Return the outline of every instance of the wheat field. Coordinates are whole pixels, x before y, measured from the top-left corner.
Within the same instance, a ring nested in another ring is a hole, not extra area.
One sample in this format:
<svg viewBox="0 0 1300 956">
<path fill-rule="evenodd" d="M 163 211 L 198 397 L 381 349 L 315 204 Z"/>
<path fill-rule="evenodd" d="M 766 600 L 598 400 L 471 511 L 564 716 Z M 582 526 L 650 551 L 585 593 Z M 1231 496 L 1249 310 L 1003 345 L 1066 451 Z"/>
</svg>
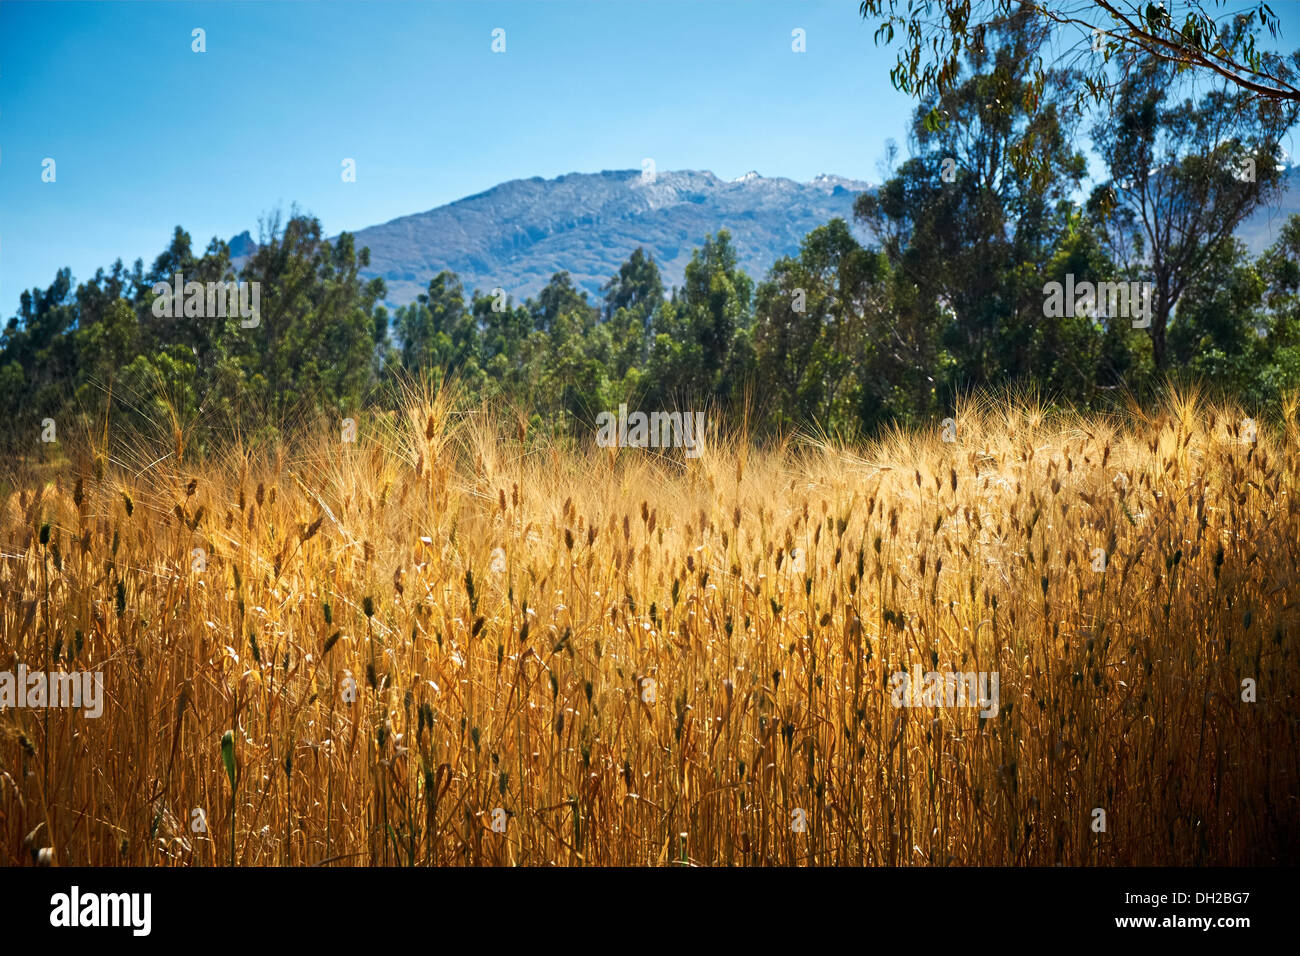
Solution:
<svg viewBox="0 0 1300 956">
<path fill-rule="evenodd" d="M 169 447 L 74 445 L 57 464 L 10 463 L 0 524 L 0 670 L 102 672 L 103 712 L 13 707 L 0 712 L 0 862 L 9 865 L 1029 865 L 1264 864 L 1294 860 L 1299 849 L 1296 636 L 1300 627 L 1300 429 L 1292 406 L 1243 441 L 1241 413 L 1186 394 L 1103 418 L 1055 412 L 1027 400 L 971 401 L 954 414 L 953 431 L 899 432 L 862 446 L 795 440 L 764 447 L 714 430 L 702 456 L 544 442 L 444 393 L 411 396 L 402 414 L 363 418 L 354 443 L 329 422 L 269 450 L 233 445 L 197 461 L 178 432 Z M 996 672 L 1000 707 L 895 707 L 889 680 L 899 672 Z"/>
</svg>

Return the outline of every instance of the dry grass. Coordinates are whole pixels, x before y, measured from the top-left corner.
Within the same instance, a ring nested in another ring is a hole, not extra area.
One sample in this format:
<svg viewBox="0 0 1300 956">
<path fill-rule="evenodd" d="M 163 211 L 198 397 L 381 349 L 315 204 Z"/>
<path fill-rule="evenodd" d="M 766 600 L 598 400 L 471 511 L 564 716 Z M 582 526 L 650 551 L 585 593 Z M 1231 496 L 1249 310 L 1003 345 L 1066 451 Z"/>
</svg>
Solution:
<svg viewBox="0 0 1300 956">
<path fill-rule="evenodd" d="M 453 414 L 446 400 L 413 401 L 405 417 L 364 423 L 357 444 L 342 444 L 335 429 L 264 461 L 238 449 L 203 465 L 139 451 L 140 465 L 67 466 L 47 481 L 22 474 L 0 517 L 0 668 L 103 670 L 107 699 L 104 716 L 22 709 L 0 712 L 0 864 L 29 864 L 47 846 L 56 864 L 216 865 L 235 864 L 1247 864 L 1294 860 L 1297 848 L 1297 603 L 1300 599 L 1300 458 L 1294 409 L 1252 445 L 1236 440 L 1241 414 L 1208 408 L 1191 397 L 1119 423 L 1045 415 L 1031 406 L 971 406 L 959 413 L 956 445 L 933 434 L 897 435 L 865 450 L 799 444 L 765 452 L 718 435 L 697 461 L 636 450 L 571 452 L 500 436 L 482 416 Z M 953 669 L 1000 672 L 1001 713 L 986 720 L 971 708 L 895 709 L 886 685 L 891 672 Z M 1242 679 L 1258 681 L 1258 702 L 1242 702 Z M 491 830 L 496 807 L 509 814 L 505 834 Z M 1093 832 L 1093 808 L 1106 810 L 1107 832 Z M 1108 551 L 1106 572 L 1092 570 L 1095 547 Z M 806 811 L 807 832 L 792 831 L 794 809 Z M 222 761 L 227 731 L 236 787 Z M 207 832 L 193 832 L 194 808 L 205 812 Z"/>
</svg>

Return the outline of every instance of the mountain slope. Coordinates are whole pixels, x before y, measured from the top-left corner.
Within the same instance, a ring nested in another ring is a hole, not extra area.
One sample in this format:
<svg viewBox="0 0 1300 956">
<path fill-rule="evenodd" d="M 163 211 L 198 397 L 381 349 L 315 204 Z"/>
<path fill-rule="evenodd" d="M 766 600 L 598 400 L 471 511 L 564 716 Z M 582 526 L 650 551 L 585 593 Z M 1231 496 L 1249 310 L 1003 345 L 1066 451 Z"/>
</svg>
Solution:
<svg viewBox="0 0 1300 956">
<path fill-rule="evenodd" d="M 509 181 L 478 195 L 356 232 L 357 247 L 368 246 L 372 257 L 368 275 L 381 275 L 387 282 L 389 303 L 406 303 L 425 290 L 430 279 L 444 268 L 458 273 L 467 290 L 502 288 L 517 300 L 538 292 L 556 271 L 568 270 L 576 285 L 599 298 L 600 288 L 638 246 L 644 246 L 659 264 L 666 286 L 680 285 L 691 254 L 709 233 L 730 229 L 740 262 L 749 274 L 759 280 L 778 257 L 796 253 L 806 233 L 837 216 L 851 222 L 854 195 L 868 188 L 868 183 L 824 175 L 808 183 L 749 174 L 729 183 L 706 171 L 660 172 L 653 182 L 643 182 L 639 171 L 628 170 Z"/>
<path fill-rule="evenodd" d="M 1285 173 L 1285 187 L 1273 201 L 1261 207 L 1237 229 L 1236 235 L 1248 248 L 1252 254 L 1257 255 L 1262 252 L 1277 239 L 1281 229 L 1292 214 L 1300 213 L 1300 166 L 1290 166 Z"/>
<path fill-rule="evenodd" d="M 510 181 L 453 203 L 357 231 L 357 247 L 369 246 L 372 264 L 365 274 L 386 279 L 389 305 L 410 303 L 442 268 L 457 272 L 467 290 L 502 288 L 517 300 L 536 294 L 556 271 L 567 270 L 577 285 L 599 300 L 601 287 L 638 246 L 644 246 L 659 264 L 666 286 L 680 285 L 691 254 L 709 233 L 729 228 L 742 267 L 758 282 L 779 257 L 796 254 L 804 235 L 838 215 L 853 226 L 852 207 L 856 195 L 871 188 L 869 183 L 826 174 L 807 183 L 750 173 L 728 182 L 707 171 L 660 172 L 653 182 L 643 182 L 639 171 L 627 170 Z M 1236 234 L 1256 255 L 1271 243 L 1289 216 L 1300 211 L 1300 165 L 1287 170 L 1287 187 L 1278 198 L 1242 223 Z M 238 266 L 257 246 L 247 231 L 231 240 L 232 257 Z M 855 226 L 860 241 L 868 238 Z"/>
</svg>

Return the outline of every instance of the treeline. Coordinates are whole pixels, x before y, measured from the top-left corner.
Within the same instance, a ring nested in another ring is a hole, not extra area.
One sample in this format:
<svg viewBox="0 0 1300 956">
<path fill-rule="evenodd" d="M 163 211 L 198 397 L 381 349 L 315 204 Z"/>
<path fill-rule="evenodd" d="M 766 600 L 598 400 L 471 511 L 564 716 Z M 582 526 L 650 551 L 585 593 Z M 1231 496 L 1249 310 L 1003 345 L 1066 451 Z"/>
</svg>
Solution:
<svg viewBox="0 0 1300 956">
<path fill-rule="evenodd" d="M 729 234 L 707 236 L 687 267 L 682 286 L 667 290 L 654 258 L 637 249 L 593 302 L 561 271 L 533 298 L 464 289 L 455 274 L 442 272 L 416 301 L 389 314 L 382 280 L 362 278 L 369 257 L 347 234 L 329 242 L 316 219 L 295 213 L 263 224 L 262 244 L 236 272 L 227 245 L 215 239 L 199 254 L 181 228 L 149 269 L 118 263 L 75 287 L 67 269 L 46 289 L 27 291 L 0 339 L 0 408 L 8 446 L 30 450 L 47 418 L 65 429 L 177 432 L 191 445 L 210 445 L 224 435 L 259 436 L 322 412 L 341 418 L 394 400 L 396 382 L 454 375 L 470 397 L 503 399 L 530 418 L 533 429 L 581 434 L 622 401 L 638 409 L 700 409 L 741 418 L 761 435 L 798 429 L 864 435 L 887 425 L 935 422 L 964 391 L 1032 384 L 1049 400 L 1095 409 L 1124 389 L 1142 396 L 1171 376 L 1192 376 L 1254 408 L 1266 408 L 1300 385 L 1300 218 L 1286 223 L 1273 247 L 1255 258 L 1233 236 L 1239 225 L 1286 184 L 1279 140 L 1295 120 L 1294 108 L 1219 90 L 1180 100 L 1170 67 L 1152 61 L 1134 72 L 1089 131 L 1100 175 L 1077 148 L 1082 122 L 1069 108 L 1081 79 L 1065 69 L 1039 83 L 1027 70 L 1039 51 L 1034 32 L 1011 20 L 968 56 L 964 81 L 916 109 L 908 158 L 854 208 L 866 245 L 839 219 L 808 233 L 797 256 L 780 260 L 758 283 L 740 269 Z M 257 325 L 155 309 L 156 286 L 179 274 L 198 283 L 235 279 L 261 283 Z M 1086 283 L 1143 283 L 1150 310 L 1136 319 L 1103 299 L 1048 308 L 1046 286 Z M 1039 160 L 1026 168 L 1011 145 L 1030 138 Z"/>
</svg>

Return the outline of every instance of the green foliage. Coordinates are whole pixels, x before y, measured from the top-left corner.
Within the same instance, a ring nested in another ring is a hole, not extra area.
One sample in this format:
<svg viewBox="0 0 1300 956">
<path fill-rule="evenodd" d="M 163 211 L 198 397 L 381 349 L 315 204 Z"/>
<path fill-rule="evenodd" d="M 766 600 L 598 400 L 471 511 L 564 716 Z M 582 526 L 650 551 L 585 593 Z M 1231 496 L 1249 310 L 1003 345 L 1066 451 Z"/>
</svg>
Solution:
<svg viewBox="0 0 1300 956">
<path fill-rule="evenodd" d="M 758 291 L 754 340 L 758 377 L 767 393 L 769 422 L 778 428 L 853 430 L 858 409 L 868 403 L 877 366 L 877 352 L 884 330 L 890 268 L 885 255 L 860 247 L 843 220 L 836 219 L 806 236 L 798 259 L 780 259 Z"/>
<path fill-rule="evenodd" d="M 1169 366 L 1167 343 L 1171 323 L 1185 293 L 1191 288 L 1208 291 L 1203 278 L 1212 273 L 1223 275 L 1222 266 L 1237 226 L 1283 187 L 1280 138 L 1296 119 L 1295 107 L 1215 90 L 1196 100 L 1173 101 L 1173 69 L 1154 59 L 1141 64 L 1120 86 L 1111 115 L 1094 125 L 1093 138 L 1110 178 L 1096 188 L 1089 206 L 1098 222 L 1105 222 L 1113 256 L 1129 275 L 1148 274 L 1154 290 L 1150 333 L 1154 362 L 1161 371 Z"/>
<path fill-rule="evenodd" d="M 1056 49 L 1060 61 L 1067 60 L 1080 72 L 1070 89 L 1068 105 L 1077 113 L 1090 105 L 1107 107 L 1117 91 L 1142 65 L 1154 61 L 1179 75 L 1213 80 L 1275 105 L 1300 103 L 1300 54 L 1285 55 L 1258 48 L 1257 37 L 1264 31 L 1277 38 L 1280 22 L 1268 3 L 1228 4 L 1221 0 L 1170 0 L 1157 3 L 1135 0 L 861 0 L 859 15 L 875 23 L 874 42 L 898 45 L 896 62 L 889 75 L 895 88 L 923 99 L 945 94 L 960 83 L 964 58 L 983 50 L 993 34 L 1010 27 Z M 1018 135 L 1010 143 L 1011 162 L 1038 186 L 1051 179 L 1044 145 L 1032 135 Z M 1028 65 L 1026 94 L 1018 106 L 1036 112 L 1041 93 L 1052 84 L 1045 58 Z M 933 104 L 924 117 L 927 128 L 938 128 L 947 120 L 942 110 Z M 990 100 L 993 110 L 1013 108 L 1012 99 Z"/>
<path fill-rule="evenodd" d="M 724 229 L 715 236 L 706 236 L 703 247 L 695 251 L 685 269 L 684 284 L 661 309 L 652 326 L 654 337 L 649 356 L 650 386 L 645 401 L 652 408 L 691 407 L 710 400 L 736 401 L 742 396 L 744 371 L 752 366 L 753 358 L 750 340 L 752 281 L 739 267 L 730 234 Z"/>
</svg>

